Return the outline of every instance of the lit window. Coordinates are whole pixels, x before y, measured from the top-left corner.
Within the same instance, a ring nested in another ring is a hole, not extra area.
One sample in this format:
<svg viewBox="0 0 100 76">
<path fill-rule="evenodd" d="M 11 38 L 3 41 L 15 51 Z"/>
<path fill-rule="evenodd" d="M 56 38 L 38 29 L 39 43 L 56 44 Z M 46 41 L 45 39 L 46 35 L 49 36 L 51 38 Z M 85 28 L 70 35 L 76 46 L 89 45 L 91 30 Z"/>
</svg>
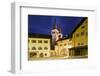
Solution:
<svg viewBox="0 0 100 76">
<path fill-rule="evenodd" d="M 34 47 L 32 47 L 32 50 L 36 50 L 36 48 Z"/>
<path fill-rule="evenodd" d="M 38 43 L 42 43 L 42 40 L 38 40 Z"/>
<path fill-rule="evenodd" d="M 42 47 L 39 47 L 38 50 L 42 50 Z"/>
<path fill-rule="evenodd" d="M 32 40 L 32 43 L 36 43 L 36 40 Z"/>
</svg>

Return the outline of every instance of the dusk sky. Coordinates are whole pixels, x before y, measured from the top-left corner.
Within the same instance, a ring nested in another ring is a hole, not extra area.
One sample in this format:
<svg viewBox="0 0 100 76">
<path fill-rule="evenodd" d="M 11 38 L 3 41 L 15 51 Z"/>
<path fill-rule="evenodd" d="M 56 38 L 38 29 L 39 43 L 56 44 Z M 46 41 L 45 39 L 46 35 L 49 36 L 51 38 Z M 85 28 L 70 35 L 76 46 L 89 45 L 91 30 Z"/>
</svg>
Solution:
<svg viewBox="0 0 100 76">
<path fill-rule="evenodd" d="M 60 24 L 61 29 L 64 36 L 69 35 L 72 30 L 78 25 L 83 18 L 84 17 L 75 17 L 71 16 L 73 17 L 69 16 L 50 16 L 36 15 L 28 15 L 28 33 L 32 33 L 43 34 L 49 34 L 50 36 L 51 32 L 51 31 L 53 27 L 53 26 L 56 18 L 56 23 L 57 25 Z"/>
</svg>

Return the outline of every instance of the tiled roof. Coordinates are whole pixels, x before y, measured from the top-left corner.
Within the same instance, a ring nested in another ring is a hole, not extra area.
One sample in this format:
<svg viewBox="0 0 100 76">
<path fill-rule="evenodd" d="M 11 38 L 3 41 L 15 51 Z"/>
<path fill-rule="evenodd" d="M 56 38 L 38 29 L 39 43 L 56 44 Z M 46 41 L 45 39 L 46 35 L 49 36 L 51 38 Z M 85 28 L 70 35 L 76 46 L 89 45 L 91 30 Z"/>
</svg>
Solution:
<svg viewBox="0 0 100 76">
<path fill-rule="evenodd" d="M 42 34 L 32 33 L 28 33 L 28 37 L 31 38 L 47 38 L 51 39 L 52 36 L 50 35 Z"/>
</svg>

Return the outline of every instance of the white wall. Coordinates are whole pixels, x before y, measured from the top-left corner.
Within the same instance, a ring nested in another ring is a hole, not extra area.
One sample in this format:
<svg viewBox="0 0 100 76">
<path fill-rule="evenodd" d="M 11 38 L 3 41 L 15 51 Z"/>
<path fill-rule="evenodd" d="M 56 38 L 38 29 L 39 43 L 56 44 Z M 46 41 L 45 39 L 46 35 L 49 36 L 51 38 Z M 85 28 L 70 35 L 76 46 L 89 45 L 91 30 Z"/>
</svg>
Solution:
<svg viewBox="0 0 100 76">
<path fill-rule="evenodd" d="M 98 45 L 99 47 L 96 49 L 98 49 L 98 53 L 97 55 L 98 57 L 99 58 L 92 62 L 98 62 L 97 67 L 98 65 L 99 69 L 96 70 L 92 68 L 93 69 L 89 70 L 79 69 L 81 70 L 75 69 L 67 71 L 65 71 L 67 70 L 58 72 L 46 73 L 34 74 L 30 74 L 30 76 L 32 75 L 39 76 L 56 76 L 54 75 L 59 76 L 81 76 L 79 75 L 84 76 L 91 76 L 89 75 L 94 76 L 99 76 L 100 67 L 99 65 L 100 61 L 100 54 L 99 56 L 100 51 L 99 45 L 100 39 L 100 25 L 99 27 L 100 23 L 99 21 L 100 19 L 100 1 L 98 0 L 1 0 L 0 3 L 0 76 L 12 76 L 14 75 L 8 72 L 8 71 L 10 68 L 10 57 L 11 53 L 10 55 L 11 50 L 10 52 L 11 42 L 10 38 L 11 34 L 11 13 L 10 9 L 11 10 L 10 6 L 11 2 L 17 1 L 18 2 L 27 2 L 31 3 L 32 2 L 38 4 L 44 3 L 48 3 L 53 6 L 62 7 L 69 5 L 75 6 L 73 5 L 80 6 L 86 6 L 90 7 L 88 6 L 93 6 L 97 7 L 98 11 L 97 13 L 98 13 L 97 17 L 98 21 L 98 27 L 96 24 L 98 37 L 97 39 L 98 39 L 97 47 Z M 24 76 L 28 76 L 28 74 L 24 74 L 23 76 L 26 75 Z"/>
</svg>

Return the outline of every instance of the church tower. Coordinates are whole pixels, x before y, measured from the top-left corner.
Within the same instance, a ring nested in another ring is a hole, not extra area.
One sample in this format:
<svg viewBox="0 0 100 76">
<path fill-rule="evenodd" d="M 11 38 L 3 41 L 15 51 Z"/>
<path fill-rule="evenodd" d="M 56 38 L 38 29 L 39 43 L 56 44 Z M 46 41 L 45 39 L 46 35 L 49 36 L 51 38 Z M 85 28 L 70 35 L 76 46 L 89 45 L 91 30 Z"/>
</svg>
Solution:
<svg viewBox="0 0 100 76">
<path fill-rule="evenodd" d="M 63 36 L 62 31 L 59 23 L 58 27 L 59 35 L 58 34 L 58 39 L 61 39 Z"/>
<path fill-rule="evenodd" d="M 56 41 L 60 39 L 61 37 L 62 39 L 62 35 L 60 26 L 58 27 L 56 23 L 56 18 L 54 22 L 53 29 L 51 30 L 52 40 L 52 49 L 54 49 L 55 44 L 56 46 Z"/>
</svg>

